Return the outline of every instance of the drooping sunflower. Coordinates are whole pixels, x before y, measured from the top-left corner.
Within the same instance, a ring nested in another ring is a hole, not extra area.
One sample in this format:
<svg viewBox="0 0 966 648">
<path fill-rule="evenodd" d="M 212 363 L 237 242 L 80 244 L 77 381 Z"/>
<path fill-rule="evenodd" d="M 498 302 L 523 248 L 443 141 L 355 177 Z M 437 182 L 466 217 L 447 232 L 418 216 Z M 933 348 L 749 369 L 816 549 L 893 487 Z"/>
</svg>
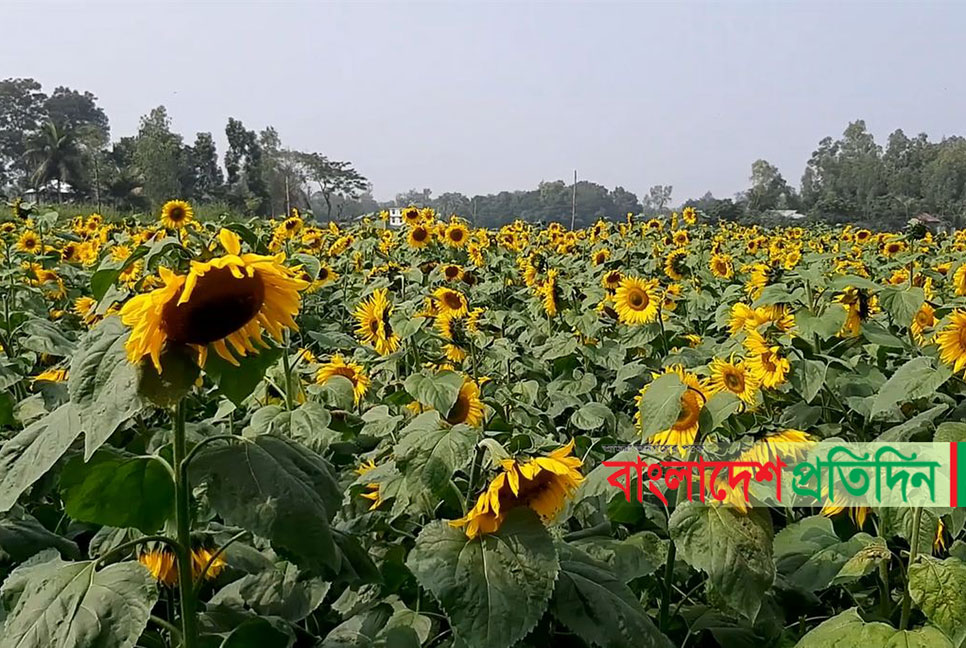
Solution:
<svg viewBox="0 0 966 648">
<path fill-rule="evenodd" d="M 871 512 L 870 507 L 859 505 L 851 505 L 847 503 L 843 503 L 827 502 L 821 510 L 820 514 L 825 517 L 833 517 L 843 512 L 847 511 L 848 515 L 859 529 L 863 528 L 867 518 Z"/>
<path fill-rule="evenodd" d="M 33 378 L 33 382 L 50 382 L 59 383 L 66 382 L 69 376 L 69 371 L 65 368 L 52 368 L 44 371 Z"/>
<path fill-rule="evenodd" d="M 592 262 L 594 266 L 598 266 L 606 262 L 610 257 L 611 253 L 609 249 L 605 248 L 601 248 L 594 252 L 592 258 Z"/>
<path fill-rule="evenodd" d="M 164 286 L 130 299 L 121 310 L 121 320 L 133 329 L 126 345 L 129 360 L 134 364 L 149 354 L 157 370 L 161 372 L 160 355 L 166 343 L 189 345 L 198 349 L 202 365 L 209 345 L 222 358 L 234 365 L 239 364 L 234 354 L 242 356 L 257 352 L 255 344 L 267 347 L 261 335 L 266 331 L 278 342 L 282 342 L 284 329 L 298 330 L 294 318 L 301 306 L 301 293 L 309 284 L 298 278 L 295 271 L 282 265 L 285 255 L 270 256 L 242 253 L 239 237 L 227 229 L 222 229 L 218 238 L 227 254 L 207 262 L 192 261 L 188 276 L 183 276 L 161 267 L 160 272 Z"/>
<path fill-rule="evenodd" d="M 668 429 L 655 433 L 648 441 L 655 444 L 680 447 L 693 444 L 698 431 L 700 415 L 707 401 L 708 397 L 706 390 L 697 376 L 685 370 L 682 365 L 674 365 L 666 368 L 664 374 L 675 373 L 686 388 L 680 398 L 680 410 L 677 418 Z M 639 405 L 651 384 L 643 386 L 635 400 Z M 639 409 L 635 416 L 638 426 L 642 427 L 643 423 Z M 656 373 L 651 375 L 656 379 L 662 375 Z"/>
<path fill-rule="evenodd" d="M 780 354 L 780 347 L 768 343 L 766 339 L 756 331 L 749 331 L 745 340 L 745 345 L 749 352 L 745 362 L 751 373 L 762 387 L 774 388 L 784 383 L 790 368 L 790 362 Z"/>
<path fill-rule="evenodd" d="M 940 349 L 940 358 L 944 363 L 952 365 L 954 372 L 958 372 L 966 367 L 966 311 L 956 309 L 949 317 L 947 325 L 934 338 Z"/>
<path fill-rule="evenodd" d="M 474 507 L 462 518 L 451 521 L 450 525 L 456 528 L 465 528 L 465 533 L 470 539 L 498 531 L 508 511 L 520 507 L 528 507 L 537 513 L 544 522 L 551 522 L 564 507 L 567 501 L 584 479 L 580 471 L 583 462 L 578 458 L 571 456 L 575 442 L 571 440 L 567 445 L 544 456 L 521 460 L 508 458 L 501 463 L 501 471 L 490 483 L 485 492 L 480 495 Z"/>
<path fill-rule="evenodd" d="M 456 248 L 461 248 L 465 246 L 469 238 L 469 230 L 463 223 L 457 222 L 451 222 L 446 228 L 442 238 L 446 245 Z"/>
<path fill-rule="evenodd" d="M 328 363 L 321 366 L 316 374 L 316 384 L 323 385 L 334 376 L 341 376 L 347 378 L 352 384 L 355 404 L 358 404 L 367 391 L 370 384 L 370 380 L 361 364 L 346 361 L 341 354 L 335 354 Z"/>
<path fill-rule="evenodd" d="M 715 254 L 711 256 L 710 265 L 710 269 L 713 275 L 718 278 L 729 279 L 733 276 L 734 272 L 732 257 L 726 254 Z"/>
<path fill-rule="evenodd" d="M 190 204 L 185 201 L 179 200 L 170 200 L 162 208 L 160 220 L 164 227 L 170 229 L 181 229 L 193 219 L 194 213 Z"/>
<path fill-rule="evenodd" d="M 147 568 L 155 580 L 168 587 L 172 587 L 178 583 L 178 572 L 176 559 L 173 551 L 165 547 L 161 549 L 156 549 L 140 553 L 138 557 L 138 561 Z"/>
<path fill-rule="evenodd" d="M 649 323 L 657 317 L 659 308 L 661 304 L 661 298 L 657 290 L 657 280 L 646 280 L 635 277 L 626 277 L 621 280 L 615 294 L 615 308 L 622 323 L 633 325 L 637 325 Z"/>
<path fill-rule="evenodd" d="M 916 342 L 921 345 L 925 343 L 925 338 L 924 333 L 926 329 L 930 329 L 935 326 L 936 321 L 934 308 L 928 303 L 924 303 L 913 317 L 913 321 L 910 325 L 910 330 Z"/>
<path fill-rule="evenodd" d="M 400 342 L 399 338 L 393 331 L 389 320 L 393 307 L 388 298 L 388 289 L 382 288 L 374 291 L 371 296 L 358 305 L 355 312 L 355 317 L 358 323 L 356 333 L 364 343 L 370 344 L 381 355 L 387 355 L 397 350 Z"/>
<path fill-rule="evenodd" d="M 710 395 L 720 392 L 728 392 L 733 394 L 750 406 L 755 406 L 759 387 L 757 378 L 748 371 L 744 363 L 740 361 L 736 363 L 714 357 L 710 365 L 711 377 L 709 384 Z"/>
<path fill-rule="evenodd" d="M 468 303 L 466 297 L 460 292 L 454 289 L 445 287 L 440 287 L 435 291 L 433 295 L 440 313 L 446 313 L 460 315 L 468 313 Z"/>
<path fill-rule="evenodd" d="M 39 252 L 41 243 L 39 236 L 31 230 L 27 230 L 21 234 L 15 247 L 20 251 L 33 254 Z"/>
<path fill-rule="evenodd" d="M 456 401 L 449 411 L 444 417 L 447 422 L 453 425 L 464 424 L 473 427 L 478 427 L 483 423 L 484 413 L 483 404 L 479 397 L 480 392 L 479 385 L 473 380 L 468 377 L 464 377 L 464 381 L 461 387 Z"/>
<path fill-rule="evenodd" d="M 555 317 L 558 312 L 558 291 L 556 279 L 558 275 L 558 271 L 555 268 L 548 271 L 546 279 L 539 287 L 537 291 L 541 298 L 541 303 L 548 317 Z"/>
<path fill-rule="evenodd" d="M 322 263 L 320 266 L 317 278 L 316 277 L 315 282 L 319 288 L 320 287 L 338 279 L 338 275 L 328 264 Z"/>
<path fill-rule="evenodd" d="M 612 270 L 605 273 L 601 279 L 601 283 L 604 288 L 609 291 L 616 291 L 623 277 L 621 272 L 618 270 Z"/>
<path fill-rule="evenodd" d="M 95 323 L 100 317 L 96 314 L 97 302 L 92 297 L 82 296 L 75 299 L 73 309 L 76 314 L 81 318 L 85 325 L 90 326 Z"/>
<path fill-rule="evenodd" d="M 840 303 L 846 311 L 846 319 L 839 334 L 842 337 L 857 336 L 861 330 L 861 323 L 866 320 L 872 312 L 874 307 L 873 299 L 865 290 L 852 287 L 847 287 L 842 293 L 833 298 L 835 302 Z"/>
<path fill-rule="evenodd" d="M 966 262 L 958 267 L 953 277 L 953 281 L 955 288 L 955 292 L 957 296 L 966 296 Z"/>
<path fill-rule="evenodd" d="M 674 250 L 668 254 L 665 260 L 664 269 L 666 275 L 671 279 L 675 281 L 680 281 L 688 274 L 689 270 L 687 263 L 688 250 L 681 248 Z"/>
</svg>

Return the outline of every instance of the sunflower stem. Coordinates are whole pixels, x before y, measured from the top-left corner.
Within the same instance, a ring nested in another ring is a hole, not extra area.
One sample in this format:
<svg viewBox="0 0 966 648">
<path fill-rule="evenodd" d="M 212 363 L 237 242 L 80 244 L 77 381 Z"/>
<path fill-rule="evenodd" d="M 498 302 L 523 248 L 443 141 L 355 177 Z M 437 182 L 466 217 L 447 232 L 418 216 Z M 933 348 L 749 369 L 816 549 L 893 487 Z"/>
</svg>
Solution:
<svg viewBox="0 0 966 648">
<path fill-rule="evenodd" d="M 174 419 L 174 431 L 173 456 L 175 468 L 176 518 L 177 533 L 180 550 L 178 554 L 179 586 L 179 595 L 181 611 L 182 637 L 181 648 L 197 648 L 198 644 L 196 609 L 196 600 L 193 584 L 191 564 L 191 552 L 190 487 L 187 476 L 185 420 L 186 416 L 184 401 L 180 400 L 175 408 Z"/>
<path fill-rule="evenodd" d="M 909 572 L 917 557 L 921 525 L 922 511 L 922 507 L 915 508 L 915 514 L 906 573 L 906 584 L 903 599 L 899 627 L 900 631 L 904 631 L 908 626 L 909 619 L 911 611 L 911 597 L 909 581 Z"/>
<path fill-rule="evenodd" d="M 290 344 L 288 335 L 286 331 L 285 339 L 286 343 L 283 353 L 284 386 L 286 409 L 291 412 L 294 408 L 292 392 L 292 388 L 291 369 L 289 355 Z"/>
</svg>

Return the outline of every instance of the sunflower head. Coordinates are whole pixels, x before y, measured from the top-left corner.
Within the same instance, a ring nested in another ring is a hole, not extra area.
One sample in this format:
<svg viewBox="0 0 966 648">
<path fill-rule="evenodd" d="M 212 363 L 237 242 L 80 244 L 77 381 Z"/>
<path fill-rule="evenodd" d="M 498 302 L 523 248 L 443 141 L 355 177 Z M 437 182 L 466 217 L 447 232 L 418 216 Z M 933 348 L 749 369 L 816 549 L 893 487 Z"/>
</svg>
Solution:
<svg viewBox="0 0 966 648">
<path fill-rule="evenodd" d="M 660 445 L 675 446 L 679 447 L 692 445 L 697 435 L 700 416 L 708 397 L 706 389 L 695 375 L 687 371 L 680 365 L 673 365 L 665 369 L 665 374 L 676 374 L 686 388 L 680 398 L 680 407 L 678 417 L 669 428 L 655 433 L 648 441 Z M 641 402 L 650 384 L 644 386 L 636 398 L 637 404 Z M 639 410 L 635 416 L 638 425 L 644 424 Z M 662 374 L 654 374 L 654 379 L 658 378 Z"/>
<path fill-rule="evenodd" d="M 449 411 L 445 416 L 445 420 L 452 425 L 463 424 L 473 427 L 478 427 L 482 425 L 484 416 L 483 404 L 480 398 L 480 392 L 479 385 L 469 377 L 464 377 L 464 381 L 459 391 L 456 401 Z"/>
<path fill-rule="evenodd" d="M 755 406 L 758 390 L 758 379 L 748 371 L 743 363 L 723 360 L 715 357 L 710 364 L 711 378 L 709 382 L 709 389 L 711 393 L 726 392 L 733 394 L 742 400 L 746 405 Z"/>
<path fill-rule="evenodd" d="M 364 342 L 371 345 L 380 355 L 387 355 L 397 350 L 400 342 L 399 337 L 393 331 L 390 321 L 393 307 L 388 297 L 388 290 L 383 288 L 373 291 L 372 295 L 357 306 L 355 313 L 357 324 L 356 332 L 359 338 Z"/>
<path fill-rule="evenodd" d="M 445 287 L 440 287 L 433 293 L 439 313 L 447 313 L 460 315 L 468 313 L 468 303 L 466 297 L 460 292 L 454 289 Z"/>
<path fill-rule="evenodd" d="M 661 298 L 657 290 L 657 282 L 653 280 L 646 280 L 635 277 L 625 277 L 620 283 L 615 294 L 615 308 L 621 322 L 630 325 L 637 325 L 649 323 L 657 317 L 661 302 Z"/>
<path fill-rule="evenodd" d="M 674 250 L 666 256 L 664 267 L 665 273 L 671 280 L 680 281 L 690 272 L 687 263 L 688 250 L 680 248 Z"/>
<path fill-rule="evenodd" d="M 368 389 L 370 381 L 362 366 L 356 363 L 346 361 L 341 354 L 335 354 L 330 361 L 320 367 L 316 375 L 316 383 L 322 385 L 335 376 L 340 376 L 346 378 L 353 384 L 354 401 L 357 405 Z"/>
<path fill-rule="evenodd" d="M 160 220 L 164 227 L 170 229 L 180 229 L 187 225 L 193 218 L 194 213 L 190 204 L 185 201 L 179 200 L 170 200 L 162 208 Z"/>
</svg>

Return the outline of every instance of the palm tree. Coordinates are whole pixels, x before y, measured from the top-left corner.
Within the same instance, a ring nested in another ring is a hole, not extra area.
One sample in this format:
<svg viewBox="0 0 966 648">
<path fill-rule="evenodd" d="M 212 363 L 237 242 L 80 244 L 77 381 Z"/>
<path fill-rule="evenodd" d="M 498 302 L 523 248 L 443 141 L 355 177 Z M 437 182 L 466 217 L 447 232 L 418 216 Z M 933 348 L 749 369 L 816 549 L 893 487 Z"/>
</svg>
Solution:
<svg viewBox="0 0 966 648">
<path fill-rule="evenodd" d="M 73 131 L 48 120 L 41 128 L 31 143 L 31 148 L 23 155 L 37 166 L 31 176 L 31 182 L 39 189 L 55 179 L 58 184 L 58 200 L 62 199 L 63 184 L 69 182 L 77 183 L 82 178 L 82 162 L 83 156 Z"/>
</svg>

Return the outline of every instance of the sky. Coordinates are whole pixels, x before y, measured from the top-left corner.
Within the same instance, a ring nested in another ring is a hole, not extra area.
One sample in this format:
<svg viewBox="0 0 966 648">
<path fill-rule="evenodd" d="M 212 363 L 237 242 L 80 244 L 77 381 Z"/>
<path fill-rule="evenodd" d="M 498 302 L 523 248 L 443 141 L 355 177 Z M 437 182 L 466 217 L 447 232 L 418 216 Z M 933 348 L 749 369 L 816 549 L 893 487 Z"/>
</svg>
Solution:
<svg viewBox="0 0 966 648">
<path fill-rule="evenodd" d="M 675 203 L 710 192 L 724 198 L 748 187 L 751 163 L 761 157 L 777 165 L 788 181 L 797 186 L 806 161 L 823 136 L 839 136 L 850 121 L 862 118 L 881 144 L 897 128 L 935 138 L 966 133 L 966 78 L 961 69 L 966 56 L 966 3 L 802 2 L 551 3 L 255 2 L 65 2 L 0 0 L 0 77 L 33 77 L 49 92 L 58 84 L 93 92 L 110 117 L 113 137 L 135 134 L 140 116 L 161 103 L 167 107 L 174 129 L 191 141 L 197 131 L 214 131 L 224 152 L 224 126 L 231 115 L 253 130 L 274 125 L 286 146 L 352 162 L 373 184 L 375 197 L 383 201 L 411 188 L 479 194 L 534 187 L 541 181 L 579 177 L 644 195 L 652 184 L 672 184 Z"/>
</svg>

